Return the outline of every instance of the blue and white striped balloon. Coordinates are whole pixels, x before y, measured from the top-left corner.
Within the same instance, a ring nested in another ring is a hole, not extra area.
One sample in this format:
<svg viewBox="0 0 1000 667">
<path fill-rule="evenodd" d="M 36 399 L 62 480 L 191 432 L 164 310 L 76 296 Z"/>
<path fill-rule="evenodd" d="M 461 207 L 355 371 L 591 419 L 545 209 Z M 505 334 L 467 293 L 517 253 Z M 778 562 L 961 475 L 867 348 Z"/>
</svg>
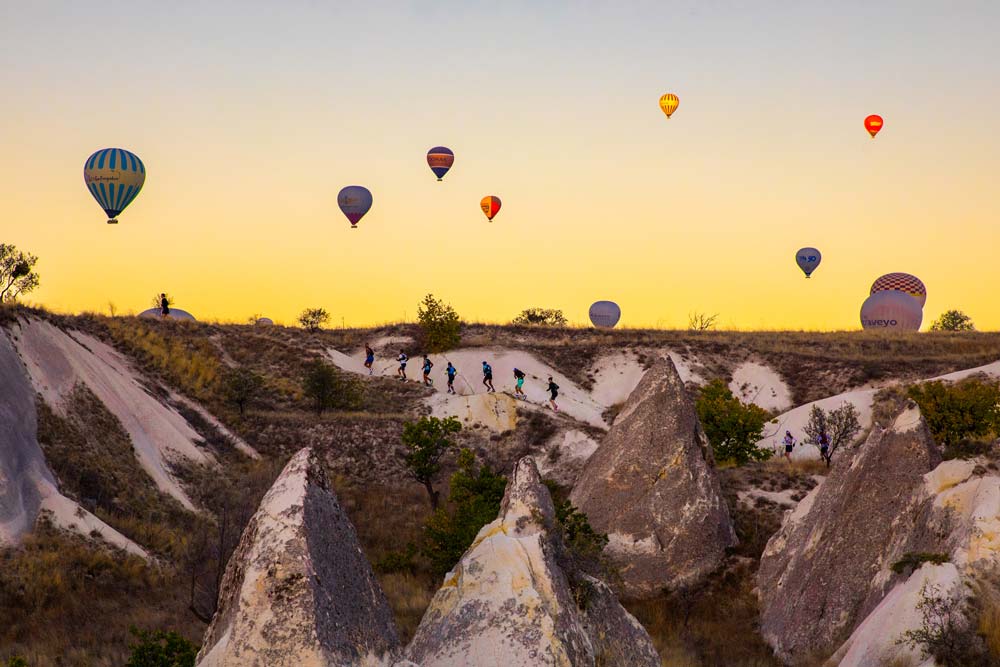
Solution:
<svg viewBox="0 0 1000 667">
<path fill-rule="evenodd" d="M 106 148 L 93 153 L 85 162 L 84 179 L 89 191 L 107 215 L 109 224 L 117 223 L 116 217 L 133 201 L 143 187 L 146 172 L 144 165 L 138 156 L 126 150 L 118 148 Z"/>
</svg>

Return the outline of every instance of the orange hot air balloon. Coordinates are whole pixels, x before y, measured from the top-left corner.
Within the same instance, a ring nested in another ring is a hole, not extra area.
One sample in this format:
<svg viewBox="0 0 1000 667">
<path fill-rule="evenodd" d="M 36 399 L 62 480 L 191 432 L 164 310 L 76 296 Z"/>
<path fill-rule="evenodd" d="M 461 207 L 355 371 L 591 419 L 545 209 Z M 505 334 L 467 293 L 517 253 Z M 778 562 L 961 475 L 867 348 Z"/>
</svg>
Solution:
<svg viewBox="0 0 1000 667">
<path fill-rule="evenodd" d="M 876 134 L 882 129 L 884 122 L 881 116 L 872 114 L 866 117 L 864 123 L 865 128 L 871 136 L 871 138 L 875 138 Z"/>
<path fill-rule="evenodd" d="M 481 201 L 481 209 L 487 217 L 490 222 L 492 220 L 501 208 L 501 200 L 495 196 L 486 196 Z"/>
</svg>

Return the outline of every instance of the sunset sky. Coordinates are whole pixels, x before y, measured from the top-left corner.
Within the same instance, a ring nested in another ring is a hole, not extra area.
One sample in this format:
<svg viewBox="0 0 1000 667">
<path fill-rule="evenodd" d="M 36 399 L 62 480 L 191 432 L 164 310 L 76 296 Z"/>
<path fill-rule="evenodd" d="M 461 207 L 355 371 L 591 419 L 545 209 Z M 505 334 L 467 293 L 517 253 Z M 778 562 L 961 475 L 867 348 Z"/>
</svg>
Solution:
<svg viewBox="0 0 1000 667">
<path fill-rule="evenodd" d="M 894 270 L 915 273 L 928 285 L 925 326 L 945 308 L 962 308 L 983 329 L 1000 329 L 1000 39 L 1000 3 L 990 2 L 293 2 L 5 2 L 0 10 L 0 240 L 38 254 L 42 286 L 28 300 L 59 311 L 140 311 L 163 289 L 201 320 L 243 321 L 256 312 L 290 324 L 304 307 L 321 306 L 350 327 L 413 318 L 419 298 L 430 291 L 454 305 L 465 319 L 503 322 L 527 306 L 562 308 L 573 323 L 584 323 L 591 301 L 610 298 L 623 306 L 623 326 L 684 326 L 691 311 L 719 313 L 723 328 L 858 329 L 858 309 L 875 277 Z M 113 227 L 83 185 L 83 163 L 93 150 L 124 147 L 144 159 L 148 176 L 142 193 Z M 374 207 L 354 231 L 335 205 L 340 187 L 362 183 L 374 193 Z M 426 166 L 425 152 L 438 144 L 455 150 L 455 166 L 440 184 Z M 824 262 L 808 282 L 793 262 L 797 248 L 820 247 Z M 680 108 L 668 122 L 656 104 L 665 91 L 680 96 Z M 503 208 L 490 224 L 478 204 L 488 193 L 502 198 Z M 886 128 L 870 140 L 862 119 L 881 113 Z"/>
</svg>

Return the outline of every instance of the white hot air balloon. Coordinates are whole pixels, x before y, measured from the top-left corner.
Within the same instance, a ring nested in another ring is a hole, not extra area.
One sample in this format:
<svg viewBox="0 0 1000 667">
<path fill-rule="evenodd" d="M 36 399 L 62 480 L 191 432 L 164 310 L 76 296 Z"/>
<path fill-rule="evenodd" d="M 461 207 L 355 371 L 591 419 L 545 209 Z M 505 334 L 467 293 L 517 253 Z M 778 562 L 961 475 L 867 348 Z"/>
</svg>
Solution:
<svg viewBox="0 0 1000 667">
<path fill-rule="evenodd" d="M 274 323 L 271 318 L 261 317 L 256 320 L 255 324 L 259 326 L 272 326 Z"/>
<path fill-rule="evenodd" d="M 612 328 L 619 322 L 621 315 L 621 309 L 616 303 L 609 301 L 597 301 L 590 306 L 589 313 L 590 320 L 595 327 L 604 328 Z"/>
<path fill-rule="evenodd" d="M 822 259 L 822 255 L 818 249 L 810 247 L 805 247 L 797 251 L 796 256 L 796 262 L 799 267 L 805 274 L 806 278 L 809 278 L 819 265 Z"/>
<path fill-rule="evenodd" d="M 922 322 L 922 307 L 917 299 L 901 291 L 889 290 L 872 293 L 861 307 L 860 315 L 862 327 L 866 330 L 912 331 L 918 331 Z"/>
</svg>

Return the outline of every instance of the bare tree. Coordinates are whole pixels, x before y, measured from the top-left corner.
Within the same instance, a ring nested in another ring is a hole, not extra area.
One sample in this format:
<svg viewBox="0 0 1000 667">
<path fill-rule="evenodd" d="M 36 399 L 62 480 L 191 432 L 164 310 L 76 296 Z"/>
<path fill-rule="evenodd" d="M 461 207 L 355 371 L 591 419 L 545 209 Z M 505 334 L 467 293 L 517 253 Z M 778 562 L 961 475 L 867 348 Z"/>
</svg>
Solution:
<svg viewBox="0 0 1000 667">
<path fill-rule="evenodd" d="M 808 422 L 804 429 L 807 436 L 806 442 L 817 447 L 829 468 L 835 453 L 841 446 L 849 446 L 861 430 L 861 426 L 857 410 L 851 402 L 844 402 L 841 407 L 828 413 L 817 405 L 813 405 Z M 824 453 L 823 444 L 824 435 L 827 443 L 826 451 Z"/>
<path fill-rule="evenodd" d="M 696 311 L 689 314 L 688 325 L 689 330 L 697 332 L 702 332 L 715 329 L 719 315 L 717 314 L 709 314 Z"/>
</svg>

